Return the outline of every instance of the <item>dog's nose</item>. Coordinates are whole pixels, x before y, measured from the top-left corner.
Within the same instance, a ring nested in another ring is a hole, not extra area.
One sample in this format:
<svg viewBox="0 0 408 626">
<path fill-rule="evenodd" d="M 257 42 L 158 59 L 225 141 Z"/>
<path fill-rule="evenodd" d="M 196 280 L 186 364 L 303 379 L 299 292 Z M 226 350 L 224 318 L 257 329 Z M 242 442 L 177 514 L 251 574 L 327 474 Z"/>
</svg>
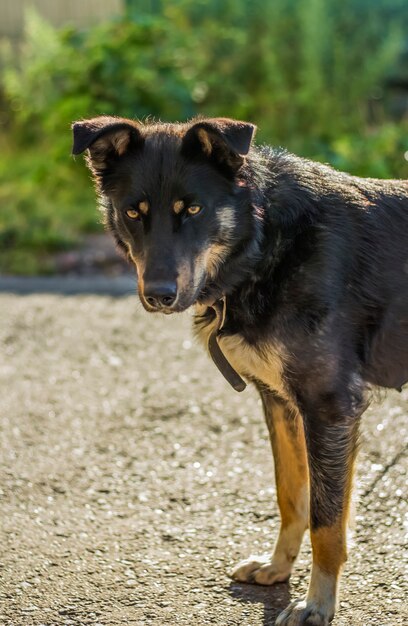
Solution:
<svg viewBox="0 0 408 626">
<path fill-rule="evenodd" d="M 156 308 L 169 307 L 175 302 L 177 295 L 177 286 L 175 282 L 165 281 L 149 281 L 144 283 L 144 297 L 149 305 Z"/>
</svg>

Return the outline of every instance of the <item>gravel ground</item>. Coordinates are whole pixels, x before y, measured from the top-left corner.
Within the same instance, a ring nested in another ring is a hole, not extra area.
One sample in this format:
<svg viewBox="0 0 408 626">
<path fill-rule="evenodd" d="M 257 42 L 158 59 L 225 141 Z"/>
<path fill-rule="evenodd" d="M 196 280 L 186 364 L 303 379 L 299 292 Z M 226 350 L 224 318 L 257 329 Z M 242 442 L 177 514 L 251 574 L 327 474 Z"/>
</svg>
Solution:
<svg viewBox="0 0 408 626">
<path fill-rule="evenodd" d="M 103 296 L 13 295 L 0 294 L 1 328 L 0 392 L 1 458 L 0 476 L 2 521 L 0 603 L 0 624 L 8 626 L 192 625 L 268 626 L 289 601 L 305 592 L 310 564 L 310 545 L 306 540 L 290 583 L 267 588 L 232 583 L 226 573 L 235 562 L 251 554 L 271 550 L 278 526 L 271 454 L 259 400 L 252 389 L 239 394 L 231 390 L 202 351 L 191 340 L 188 314 L 165 318 L 144 313 L 134 297 L 118 299 Z M 333 626 L 394 626 L 408 623 L 404 549 L 406 545 L 403 517 L 407 510 L 405 485 L 407 432 L 408 392 L 390 393 L 366 413 L 358 472 L 358 497 L 354 542 L 343 579 L 341 608 Z"/>
</svg>

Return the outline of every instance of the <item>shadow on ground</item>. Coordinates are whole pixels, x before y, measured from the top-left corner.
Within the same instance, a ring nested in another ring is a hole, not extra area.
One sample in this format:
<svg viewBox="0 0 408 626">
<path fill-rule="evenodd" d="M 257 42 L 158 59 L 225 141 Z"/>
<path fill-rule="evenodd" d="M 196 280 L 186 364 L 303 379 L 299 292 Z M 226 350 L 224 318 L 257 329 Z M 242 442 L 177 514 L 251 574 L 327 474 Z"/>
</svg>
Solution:
<svg viewBox="0 0 408 626">
<path fill-rule="evenodd" d="M 281 583 L 268 587 L 264 587 L 246 584 L 231 583 L 229 589 L 231 596 L 242 603 L 257 604 L 263 605 L 263 613 L 264 611 L 262 626 L 273 626 L 279 613 L 284 610 L 291 600 L 290 589 L 289 583 Z"/>
</svg>

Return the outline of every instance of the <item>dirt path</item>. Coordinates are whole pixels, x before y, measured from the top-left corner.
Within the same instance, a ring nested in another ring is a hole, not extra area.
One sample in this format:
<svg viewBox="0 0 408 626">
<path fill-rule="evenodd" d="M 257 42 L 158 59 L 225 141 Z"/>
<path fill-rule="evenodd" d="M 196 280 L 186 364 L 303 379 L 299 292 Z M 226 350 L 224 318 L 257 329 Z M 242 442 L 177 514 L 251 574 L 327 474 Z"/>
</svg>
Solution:
<svg viewBox="0 0 408 626">
<path fill-rule="evenodd" d="M 272 462 L 259 400 L 251 389 L 240 395 L 230 389 L 201 350 L 191 342 L 188 315 L 166 318 L 144 314 L 134 297 L 121 299 L 98 296 L 0 296 L 0 403 L 1 451 L 0 484 L 2 524 L 0 552 L 0 624 L 10 626 L 184 625 L 269 626 L 288 600 L 304 593 L 310 561 L 309 544 L 305 544 L 290 583 L 264 588 L 232 583 L 227 576 L 228 567 L 251 553 L 270 551 L 277 533 L 277 509 L 274 492 Z M 355 543 L 344 576 L 341 610 L 333 626 L 394 626 L 408 623 L 407 599 L 408 579 L 404 577 L 404 514 L 406 510 L 406 458 L 408 392 L 391 394 L 367 413 L 359 466 L 359 497 Z"/>
</svg>

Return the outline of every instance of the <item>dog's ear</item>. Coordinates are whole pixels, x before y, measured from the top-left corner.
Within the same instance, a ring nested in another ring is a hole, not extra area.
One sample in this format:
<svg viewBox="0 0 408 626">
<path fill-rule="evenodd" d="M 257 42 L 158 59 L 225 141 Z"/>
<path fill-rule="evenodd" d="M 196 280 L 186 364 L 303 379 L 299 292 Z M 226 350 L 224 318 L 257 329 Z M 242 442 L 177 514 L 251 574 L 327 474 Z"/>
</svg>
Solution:
<svg viewBox="0 0 408 626">
<path fill-rule="evenodd" d="M 72 154 L 77 155 L 88 149 L 92 168 L 98 169 L 105 169 L 108 158 L 121 156 L 126 153 L 131 144 L 142 144 L 143 140 L 138 123 L 133 121 L 120 118 L 105 116 L 101 116 L 92 119 L 75 122 L 72 126 L 73 134 L 73 143 Z"/>
<path fill-rule="evenodd" d="M 190 156 L 194 154 L 200 153 L 224 166 L 226 166 L 234 172 L 241 166 L 244 161 L 244 157 L 248 154 L 256 128 L 253 124 L 226 118 L 211 118 L 198 121 L 192 125 L 183 138 L 182 152 Z"/>
</svg>

